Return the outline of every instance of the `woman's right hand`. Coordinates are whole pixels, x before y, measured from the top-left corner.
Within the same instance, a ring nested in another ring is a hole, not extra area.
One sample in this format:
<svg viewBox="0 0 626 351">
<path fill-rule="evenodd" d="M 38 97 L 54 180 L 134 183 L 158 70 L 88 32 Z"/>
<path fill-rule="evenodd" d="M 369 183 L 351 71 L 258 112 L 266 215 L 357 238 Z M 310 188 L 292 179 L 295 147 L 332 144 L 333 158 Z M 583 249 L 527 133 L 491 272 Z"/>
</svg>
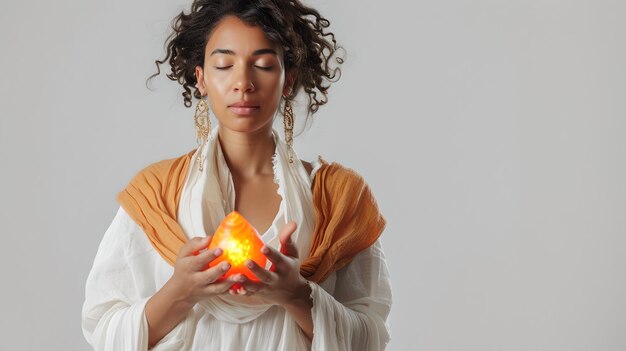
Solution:
<svg viewBox="0 0 626 351">
<path fill-rule="evenodd" d="M 237 282 L 231 277 L 218 282 L 215 281 L 228 271 L 230 265 L 225 261 L 215 266 L 208 268 L 209 263 L 221 255 L 223 251 L 219 248 L 214 248 L 209 250 L 205 250 L 210 242 L 211 236 L 206 237 L 195 237 L 188 241 L 180 250 L 176 261 L 174 273 L 167 283 L 175 291 L 178 298 L 189 303 L 192 306 L 200 300 L 207 297 L 227 293 L 232 286 Z"/>
<path fill-rule="evenodd" d="M 209 263 L 222 253 L 220 249 L 202 250 L 208 247 L 211 237 L 195 237 L 187 242 L 180 250 L 176 262 L 173 274 L 163 287 L 148 300 L 145 307 L 145 314 L 148 324 L 148 343 L 151 348 L 185 318 L 189 312 L 200 299 L 215 295 L 226 293 L 236 282 L 231 279 L 215 282 L 220 277 L 229 269 L 224 267 L 228 262 L 223 262 L 216 266 L 206 269 Z"/>
</svg>

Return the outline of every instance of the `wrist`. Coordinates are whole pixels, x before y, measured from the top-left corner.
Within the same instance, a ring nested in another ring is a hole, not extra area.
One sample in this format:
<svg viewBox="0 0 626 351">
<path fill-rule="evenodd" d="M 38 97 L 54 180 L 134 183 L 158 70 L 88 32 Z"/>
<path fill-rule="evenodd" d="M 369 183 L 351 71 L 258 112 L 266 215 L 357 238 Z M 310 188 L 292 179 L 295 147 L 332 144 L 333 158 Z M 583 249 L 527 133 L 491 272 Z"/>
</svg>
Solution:
<svg viewBox="0 0 626 351">
<path fill-rule="evenodd" d="M 312 286 L 312 283 L 302 277 L 302 284 L 299 283 L 293 291 L 293 298 L 289 300 L 287 304 L 283 305 L 285 310 L 296 322 L 306 337 L 309 341 L 313 341 L 313 321 L 312 317 L 313 313 Z"/>
<path fill-rule="evenodd" d="M 312 290 L 308 282 L 304 277 L 300 282 L 293 291 L 292 295 L 285 303 L 283 308 L 289 309 L 307 307 L 305 308 L 310 308 L 314 305 L 311 298 Z"/>
<path fill-rule="evenodd" d="M 191 308 L 197 303 L 194 299 L 184 292 L 176 282 L 169 280 L 163 287 L 160 292 L 164 295 L 164 297 L 174 305 L 184 308 Z"/>
</svg>

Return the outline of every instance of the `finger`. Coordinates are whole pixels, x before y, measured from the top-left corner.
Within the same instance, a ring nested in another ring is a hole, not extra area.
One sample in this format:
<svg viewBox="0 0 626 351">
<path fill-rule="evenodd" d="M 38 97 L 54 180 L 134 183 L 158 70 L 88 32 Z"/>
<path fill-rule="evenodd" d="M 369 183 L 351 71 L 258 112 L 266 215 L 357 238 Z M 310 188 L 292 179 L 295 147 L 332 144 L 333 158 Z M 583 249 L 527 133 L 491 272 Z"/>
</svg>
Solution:
<svg viewBox="0 0 626 351">
<path fill-rule="evenodd" d="M 253 274 L 262 282 L 268 284 L 272 283 L 275 279 L 275 274 L 261 267 L 254 261 L 250 259 L 246 261 L 246 265 Z M 250 280 L 244 275 L 242 275 L 246 282 Z"/>
<path fill-rule="evenodd" d="M 239 273 L 231 277 L 237 284 L 233 286 L 228 290 L 231 295 L 250 295 L 258 291 L 263 287 L 267 285 L 262 282 L 253 281 L 243 274 Z"/>
<path fill-rule="evenodd" d="M 275 249 L 271 247 L 266 245 L 260 250 L 272 263 L 270 268 L 270 272 L 276 272 L 282 266 L 287 264 L 286 260 L 286 256 L 281 253 Z"/>
<path fill-rule="evenodd" d="M 231 278 L 225 279 L 222 281 L 214 283 L 209 285 L 203 290 L 205 294 L 210 295 L 219 294 L 223 294 L 230 290 L 231 290 L 232 286 L 237 283 L 237 282 L 232 279 L 231 280 L 232 276 Z"/>
<path fill-rule="evenodd" d="M 192 257 L 192 264 L 195 271 L 204 270 L 208 268 L 208 264 L 214 260 L 221 255 L 222 255 L 223 251 L 221 248 L 218 247 L 205 251 L 197 255 Z"/>
<path fill-rule="evenodd" d="M 219 264 L 204 271 L 199 272 L 198 275 L 199 283 L 203 285 L 212 284 L 226 273 L 230 268 L 230 264 L 225 261 Z"/>
<path fill-rule="evenodd" d="M 298 258 L 298 251 L 292 238 L 293 233 L 294 233 L 297 226 L 296 222 L 291 221 L 283 227 L 279 235 L 279 239 L 281 244 L 280 252 L 286 255 L 291 257 Z"/>
<path fill-rule="evenodd" d="M 201 249 L 208 247 L 209 241 L 210 243 L 211 235 L 206 237 L 195 237 L 191 239 L 183 245 L 179 251 L 179 257 L 185 257 L 193 255 L 197 255 Z"/>
<path fill-rule="evenodd" d="M 252 295 L 256 292 L 252 290 L 245 286 L 241 286 L 236 290 L 236 294 L 239 295 L 251 296 Z"/>
<path fill-rule="evenodd" d="M 241 273 L 238 273 L 231 276 L 230 279 L 231 279 L 236 283 L 229 289 L 229 293 L 232 295 L 238 295 L 237 291 L 238 291 L 241 286 L 241 283 L 246 279 L 245 275 Z"/>
<path fill-rule="evenodd" d="M 244 281 L 240 282 L 240 285 L 249 293 L 255 293 L 262 289 L 264 287 L 268 285 L 264 284 L 266 283 L 253 281 L 251 280 L 246 278 Z"/>
<path fill-rule="evenodd" d="M 239 284 L 238 284 L 231 286 L 229 289 L 229 294 L 234 295 L 239 295 L 239 291 L 241 287 Z"/>
<path fill-rule="evenodd" d="M 233 288 L 231 290 L 233 295 L 239 295 L 237 296 L 244 295 L 245 295 L 245 289 L 241 286 L 237 286 L 239 287 Z"/>
<path fill-rule="evenodd" d="M 254 294 L 254 291 L 252 291 L 248 289 L 244 286 L 242 286 L 240 290 L 240 293 L 241 295 L 250 296 Z"/>
<path fill-rule="evenodd" d="M 234 285 L 229 288 L 229 294 L 234 295 L 239 295 L 239 290 L 240 292 L 241 286 L 238 284 Z"/>
</svg>

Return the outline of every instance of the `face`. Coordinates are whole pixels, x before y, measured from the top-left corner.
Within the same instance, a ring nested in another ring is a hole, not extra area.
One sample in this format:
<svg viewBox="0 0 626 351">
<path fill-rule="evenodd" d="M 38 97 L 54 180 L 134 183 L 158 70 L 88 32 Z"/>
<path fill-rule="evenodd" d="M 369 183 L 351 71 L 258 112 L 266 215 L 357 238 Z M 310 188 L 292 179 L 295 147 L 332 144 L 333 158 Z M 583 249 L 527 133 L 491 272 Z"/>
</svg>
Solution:
<svg viewBox="0 0 626 351">
<path fill-rule="evenodd" d="M 208 95 L 210 109 L 220 123 L 220 129 L 226 129 L 238 132 L 253 133 L 271 133 L 272 123 L 282 96 L 289 94 L 292 83 L 292 75 L 285 73 L 282 48 L 268 40 L 261 28 L 248 25 L 235 16 L 227 16 L 216 26 L 206 46 L 204 67 L 197 66 L 195 71 L 199 89 L 203 97 Z M 232 106 L 238 104 L 242 106 Z"/>
</svg>

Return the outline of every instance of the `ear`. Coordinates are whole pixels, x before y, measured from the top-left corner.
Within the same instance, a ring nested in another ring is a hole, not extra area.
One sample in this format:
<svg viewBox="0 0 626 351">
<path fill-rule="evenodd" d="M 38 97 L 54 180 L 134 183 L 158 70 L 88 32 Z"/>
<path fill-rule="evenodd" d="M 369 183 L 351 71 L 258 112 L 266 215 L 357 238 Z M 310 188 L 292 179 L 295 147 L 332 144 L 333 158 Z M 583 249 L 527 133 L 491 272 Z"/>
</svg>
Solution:
<svg viewBox="0 0 626 351">
<path fill-rule="evenodd" d="M 286 72 L 284 88 L 283 89 L 283 96 L 288 95 L 290 95 L 292 92 L 296 77 L 297 72 L 295 68 L 293 68 Z"/>
<path fill-rule="evenodd" d="M 197 82 L 196 85 L 202 96 L 205 96 L 207 93 L 204 81 L 204 74 L 203 67 L 201 66 L 196 66 L 195 69 L 195 74 Z"/>
</svg>

